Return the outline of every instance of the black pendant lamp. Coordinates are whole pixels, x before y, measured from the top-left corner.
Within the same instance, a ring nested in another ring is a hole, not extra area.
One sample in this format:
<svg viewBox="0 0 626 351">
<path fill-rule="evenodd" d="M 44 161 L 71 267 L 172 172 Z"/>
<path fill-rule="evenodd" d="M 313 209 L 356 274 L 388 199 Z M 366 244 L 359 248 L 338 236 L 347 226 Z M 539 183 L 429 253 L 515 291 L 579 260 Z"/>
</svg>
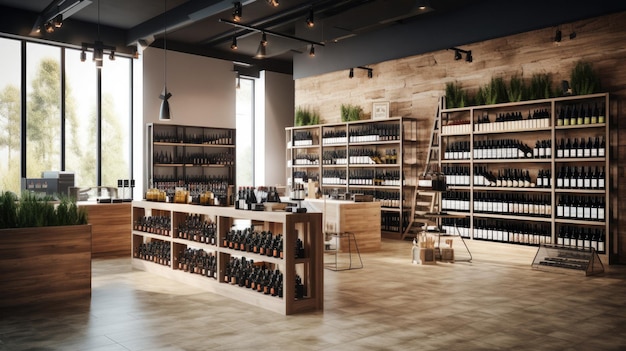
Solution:
<svg viewBox="0 0 626 351">
<path fill-rule="evenodd" d="M 170 110 L 169 99 L 172 95 L 167 89 L 167 43 L 166 39 L 167 29 L 167 0 L 164 0 L 164 10 L 165 8 L 164 17 L 165 21 L 164 30 L 164 88 L 162 94 L 158 97 L 162 100 L 160 108 L 159 120 L 171 120 L 171 115 Z"/>
</svg>

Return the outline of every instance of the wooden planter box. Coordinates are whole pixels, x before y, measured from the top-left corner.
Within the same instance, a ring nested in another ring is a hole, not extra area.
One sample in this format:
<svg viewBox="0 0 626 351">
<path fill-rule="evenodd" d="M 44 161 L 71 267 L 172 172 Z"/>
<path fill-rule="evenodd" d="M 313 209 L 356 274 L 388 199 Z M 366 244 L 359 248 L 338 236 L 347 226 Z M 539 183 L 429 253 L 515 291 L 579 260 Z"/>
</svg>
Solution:
<svg viewBox="0 0 626 351">
<path fill-rule="evenodd" d="M 46 304 L 52 302 L 59 302 L 91 297 L 91 225 L 41 227 L 9 229 L 0 229 L 0 281 L 2 285 L 0 289 L 0 308 L 36 304 Z"/>
</svg>

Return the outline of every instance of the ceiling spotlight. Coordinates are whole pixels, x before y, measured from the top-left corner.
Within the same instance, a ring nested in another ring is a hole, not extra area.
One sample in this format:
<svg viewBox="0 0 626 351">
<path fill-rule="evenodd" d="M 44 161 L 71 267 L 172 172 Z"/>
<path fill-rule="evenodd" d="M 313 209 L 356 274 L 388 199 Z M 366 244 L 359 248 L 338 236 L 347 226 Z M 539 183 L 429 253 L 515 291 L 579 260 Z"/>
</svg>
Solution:
<svg viewBox="0 0 626 351">
<path fill-rule="evenodd" d="M 314 13 L 312 5 L 311 7 L 308 16 L 306 20 L 307 27 L 311 28 L 314 27 L 315 23 L 314 18 Z"/>
<path fill-rule="evenodd" d="M 45 25 L 45 31 L 48 33 L 53 33 L 54 31 L 54 27 L 52 23 L 51 22 L 47 22 Z"/>
<path fill-rule="evenodd" d="M 562 38 L 562 34 L 561 30 L 557 29 L 554 37 L 554 42 L 557 43 L 561 42 Z"/>
<path fill-rule="evenodd" d="M 63 21 L 63 17 L 62 14 L 58 14 L 54 19 L 53 23 L 55 28 L 61 28 L 63 24 L 62 19 Z"/>
<path fill-rule="evenodd" d="M 373 69 L 368 69 L 368 73 L 367 74 L 369 79 L 373 78 Z"/>
<path fill-rule="evenodd" d="M 455 50 L 455 54 L 454 59 L 456 60 L 460 60 L 462 59 L 462 55 L 460 51 L 459 50 Z"/>
<path fill-rule="evenodd" d="M 230 48 L 233 50 L 237 50 L 238 48 L 237 41 L 237 37 L 235 36 L 233 36 L 232 41 Z"/>
<path fill-rule="evenodd" d="M 267 37 L 265 32 L 262 32 L 261 44 L 264 46 L 267 46 Z"/>
<path fill-rule="evenodd" d="M 353 78 L 354 76 L 354 69 L 352 68 L 350 68 L 349 73 L 349 78 Z"/>
<path fill-rule="evenodd" d="M 80 60 L 81 62 L 85 62 L 86 60 L 86 52 L 83 50 L 80 55 Z"/>
<path fill-rule="evenodd" d="M 470 49 L 468 52 L 467 50 L 466 57 L 466 62 L 467 62 L 471 63 L 473 60 L 472 54 Z"/>
<path fill-rule="evenodd" d="M 98 69 L 102 69 L 103 65 L 103 61 L 102 60 L 98 60 L 97 62 L 96 60 L 96 68 Z"/>
<path fill-rule="evenodd" d="M 272 6 L 274 7 L 278 7 L 279 5 L 279 1 L 277 0 L 267 0 L 267 3 Z"/>
<path fill-rule="evenodd" d="M 571 39 L 575 39 L 577 34 L 576 34 L 575 30 L 574 32 L 570 33 L 569 37 L 570 41 Z"/>
<path fill-rule="evenodd" d="M 104 51 L 102 47 L 96 46 L 95 48 L 94 46 L 93 57 L 93 61 L 102 61 L 103 59 L 103 55 Z"/>
<path fill-rule="evenodd" d="M 262 40 L 259 44 L 259 46 L 255 55 L 254 58 L 261 59 L 266 57 L 266 42 L 265 45 L 263 41 Z"/>
<path fill-rule="evenodd" d="M 114 61 L 115 59 L 115 51 L 111 51 L 109 56 L 109 60 Z"/>
<path fill-rule="evenodd" d="M 312 43 L 310 48 L 309 55 L 309 56 L 314 57 L 315 55 L 315 49 L 313 44 Z"/>
<path fill-rule="evenodd" d="M 233 11 L 232 15 L 233 21 L 238 22 L 240 22 L 242 15 L 242 7 L 241 2 L 235 2 L 233 5 Z"/>
<path fill-rule="evenodd" d="M 420 10 L 425 10 L 431 7 L 428 0 L 416 0 L 415 5 L 416 8 Z"/>
</svg>

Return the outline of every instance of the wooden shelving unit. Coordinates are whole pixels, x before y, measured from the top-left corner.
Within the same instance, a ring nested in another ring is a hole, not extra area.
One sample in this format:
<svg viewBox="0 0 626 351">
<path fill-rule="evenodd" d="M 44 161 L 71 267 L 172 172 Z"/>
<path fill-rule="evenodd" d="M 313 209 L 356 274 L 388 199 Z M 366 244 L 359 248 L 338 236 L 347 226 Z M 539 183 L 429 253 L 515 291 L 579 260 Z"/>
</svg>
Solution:
<svg viewBox="0 0 626 351">
<path fill-rule="evenodd" d="M 386 236 L 400 238 L 408 221 L 411 202 L 403 190 L 407 186 L 416 185 L 418 167 L 417 154 L 417 119 L 406 117 L 393 117 L 388 119 L 359 121 L 340 123 L 286 128 L 286 141 L 288 146 L 286 154 L 287 167 L 286 176 L 288 185 L 301 182 L 303 178 L 318 179 L 324 194 L 362 193 L 371 195 L 375 198 L 393 200 L 394 206 L 381 206 L 381 227 Z M 375 177 L 387 173 L 394 174 L 394 183 L 384 184 L 374 182 Z M 381 157 L 368 159 L 365 155 L 358 161 L 350 158 L 351 153 L 357 153 L 365 150 Z M 338 174 L 341 179 L 336 182 L 323 182 L 328 174 Z M 389 133 L 380 133 L 368 132 L 377 130 L 389 131 Z"/>
<path fill-rule="evenodd" d="M 132 257 L 133 267 L 188 284 L 246 303 L 286 315 L 315 310 L 323 310 L 323 261 L 324 239 L 321 233 L 321 213 L 311 213 L 264 212 L 237 210 L 231 207 L 218 207 L 139 201 L 134 201 L 133 206 L 133 224 L 142 216 L 169 216 L 171 220 L 170 236 L 132 230 L 133 254 L 140 244 L 157 241 L 171 244 L 171 261 L 168 266 Z M 232 257 L 251 259 L 258 263 L 264 262 L 283 272 L 283 297 L 270 296 L 235 285 L 224 282 L 226 264 Z M 255 230 L 270 230 L 274 233 L 283 233 L 284 258 L 279 258 L 231 249 L 222 245 L 224 238 L 236 220 L 248 220 L 255 226 Z M 217 256 L 217 279 L 196 274 L 187 273 L 177 269 L 177 256 L 187 248 L 201 249 Z M 178 238 L 178 225 L 189 215 L 198 215 L 205 219 L 209 219 L 217 224 L 215 245 Z M 304 298 L 297 299 L 295 295 L 296 274 L 301 277 L 304 288 Z M 298 238 L 303 241 L 304 258 L 296 258 L 295 243 Z"/>
<path fill-rule="evenodd" d="M 609 175 L 610 171 L 609 93 L 574 96 L 461 108 L 442 109 L 439 115 L 439 123 L 442 127 L 439 138 L 440 166 L 445 170 L 453 170 L 446 175 L 450 178 L 455 169 L 466 168 L 469 184 L 449 186 L 449 190 L 461 195 L 463 201 L 469 202 L 469 210 L 459 211 L 443 208 L 450 213 L 463 214 L 466 218 L 464 222 L 470 238 L 530 245 L 551 245 L 560 244 L 559 233 L 568 227 L 596 234 L 601 232 L 604 249 L 598 250 L 599 257 L 607 264 L 612 240 L 609 211 L 610 197 Z M 546 199 L 549 212 L 542 215 L 499 213 L 495 211 L 477 211 L 476 204 L 485 193 L 512 196 L 526 194 L 533 197 Z M 483 158 L 477 157 L 477 145 L 486 142 L 497 142 L 505 139 L 514 139 L 533 148 L 538 140 L 545 140 L 551 144 L 547 148 L 549 153 L 541 157 Z M 478 168 L 497 174 L 500 169 L 520 169 L 529 172 L 532 183 L 536 183 L 539 171 L 550 172 L 548 187 L 504 187 L 484 186 L 478 180 Z M 582 196 L 603 202 L 604 220 L 582 220 L 556 215 L 561 201 L 572 196 Z M 598 181 L 603 181 L 605 186 L 596 188 L 564 187 L 557 184 L 560 170 L 564 167 L 582 167 L 586 170 L 604 169 L 604 174 Z M 514 236 L 522 241 L 502 240 L 501 233 L 485 238 L 482 229 L 478 231 L 477 224 L 486 220 L 489 226 L 495 226 L 495 221 L 501 224 L 515 224 L 526 223 L 549 229 L 542 236 L 531 232 L 529 236 Z M 581 157 L 561 157 L 558 152 L 562 139 L 587 139 L 604 138 L 603 155 L 585 155 Z M 585 109 L 585 116 L 588 109 L 605 111 L 603 121 L 583 120 L 582 124 L 568 125 L 559 122 L 567 108 Z M 524 119 L 505 122 L 494 122 L 496 116 L 519 113 Z M 465 145 L 456 158 L 446 157 L 455 154 L 446 153 L 452 145 Z M 542 111 L 537 119 L 527 119 L 536 111 Z M 485 124 L 484 115 L 489 115 L 489 122 Z"/>
</svg>

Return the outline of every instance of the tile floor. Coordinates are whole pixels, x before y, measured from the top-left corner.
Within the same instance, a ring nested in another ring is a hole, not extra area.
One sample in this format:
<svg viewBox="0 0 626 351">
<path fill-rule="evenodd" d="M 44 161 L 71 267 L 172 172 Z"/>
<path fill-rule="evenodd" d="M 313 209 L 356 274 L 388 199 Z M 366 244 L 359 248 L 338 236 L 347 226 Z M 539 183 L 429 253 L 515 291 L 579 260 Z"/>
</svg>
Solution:
<svg viewBox="0 0 626 351">
<path fill-rule="evenodd" d="M 534 248 L 474 241 L 469 244 L 474 256 L 472 263 L 440 263 L 431 266 L 411 264 L 411 242 L 384 240 L 381 252 L 362 255 L 365 269 L 339 272 L 325 271 L 325 311 L 292 316 L 283 316 L 132 269 L 128 258 L 100 259 L 93 262 L 93 292 L 91 300 L 68 305 L 57 305 L 28 310 L 2 311 L 0 322 L 0 350 L 126 351 L 205 350 L 569 350 L 626 350 L 626 266 L 610 266 L 602 276 L 587 277 L 535 271 L 529 267 L 535 252 Z"/>
</svg>

